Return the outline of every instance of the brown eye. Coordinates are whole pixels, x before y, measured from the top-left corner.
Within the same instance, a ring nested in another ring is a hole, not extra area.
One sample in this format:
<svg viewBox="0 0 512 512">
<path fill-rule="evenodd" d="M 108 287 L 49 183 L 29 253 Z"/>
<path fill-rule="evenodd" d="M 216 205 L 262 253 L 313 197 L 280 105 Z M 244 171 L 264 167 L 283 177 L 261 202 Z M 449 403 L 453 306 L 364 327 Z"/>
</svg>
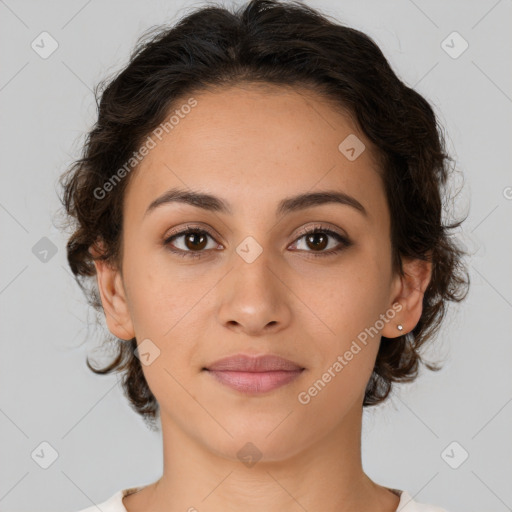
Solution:
<svg viewBox="0 0 512 512">
<path fill-rule="evenodd" d="M 298 246 L 300 241 L 304 238 L 306 250 L 298 247 L 299 250 L 304 250 L 307 252 L 313 253 L 313 256 L 327 256 L 336 254 L 345 248 L 349 247 L 352 243 L 349 239 L 330 229 L 320 227 L 316 227 L 313 229 L 303 231 L 301 235 L 294 244 L 294 246 Z M 332 238 L 338 242 L 337 247 L 335 243 L 333 248 L 330 250 L 325 250 L 329 245 L 330 240 Z"/>
<path fill-rule="evenodd" d="M 311 249 L 318 250 L 323 250 L 328 244 L 328 240 L 329 236 L 324 233 L 315 233 L 306 235 L 306 242 Z"/>
<path fill-rule="evenodd" d="M 164 245 L 172 252 L 184 257 L 199 257 L 203 255 L 208 244 L 208 238 L 213 239 L 212 235 L 208 232 L 204 230 L 190 228 L 172 235 L 164 241 Z M 218 246 L 213 243 L 214 248 Z M 175 242 L 179 240 L 179 244 Z"/>
<path fill-rule="evenodd" d="M 200 232 L 191 232 L 183 236 L 185 245 L 188 249 L 193 250 L 199 250 L 203 249 L 207 244 L 207 236 Z"/>
<path fill-rule="evenodd" d="M 326 228 L 316 227 L 314 229 L 306 230 L 301 235 L 294 244 L 296 247 L 303 238 L 305 242 L 305 249 L 297 248 L 301 251 L 308 253 L 312 253 L 313 257 L 320 256 L 327 256 L 336 254 L 345 248 L 349 247 L 352 243 L 349 239 L 332 230 Z M 201 229 L 189 228 L 180 232 L 176 233 L 169 237 L 164 241 L 164 245 L 173 253 L 183 257 L 200 257 L 206 255 L 208 251 L 208 237 L 215 241 L 212 235 L 207 231 Z M 334 248 L 330 250 L 325 250 L 330 246 L 331 239 L 337 240 L 338 244 L 334 244 Z M 209 249 L 216 249 L 218 246 L 214 243 Z"/>
</svg>

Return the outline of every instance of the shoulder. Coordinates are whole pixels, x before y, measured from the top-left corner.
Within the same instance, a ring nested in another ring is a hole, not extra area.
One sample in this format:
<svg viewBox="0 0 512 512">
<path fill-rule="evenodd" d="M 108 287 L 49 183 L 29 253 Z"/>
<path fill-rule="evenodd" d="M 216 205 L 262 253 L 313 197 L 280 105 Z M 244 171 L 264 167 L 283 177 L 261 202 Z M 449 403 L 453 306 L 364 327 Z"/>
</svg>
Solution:
<svg viewBox="0 0 512 512">
<path fill-rule="evenodd" d="M 99 503 L 78 511 L 76 512 L 98 512 L 99 509 L 103 512 L 127 512 L 122 500 L 125 495 L 130 491 L 128 490 L 119 490 L 109 498 L 103 502 Z"/>
<path fill-rule="evenodd" d="M 401 490 L 400 501 L 396 512 L 450 512 L 445 509 L 431 504 L 417 502 L 413 498 L 406 490 L 402 491 Z"/>
<path fill-rule="evenodd" d="M 76 512 L 97 512 L 99 508 L 103 512 L 127 512 L 122 500 L 124 496 L 141 489 L 138 487 L 118 491 L 104 502 L 88 507 Z M 404 490 L 400 492 L 400 500 L 396 512 L 450 512 L 445 509 L 434 505 L 415 501 L 408 491 Z"/>
</svg>

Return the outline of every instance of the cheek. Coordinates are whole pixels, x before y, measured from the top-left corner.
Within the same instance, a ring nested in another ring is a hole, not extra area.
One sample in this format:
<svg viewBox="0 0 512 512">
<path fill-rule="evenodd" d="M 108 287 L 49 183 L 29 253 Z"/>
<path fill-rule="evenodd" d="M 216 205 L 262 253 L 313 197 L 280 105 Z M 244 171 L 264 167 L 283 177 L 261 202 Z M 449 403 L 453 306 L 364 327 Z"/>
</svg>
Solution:
<svg viewBox="0 0 512 512">
<path fill-rule="evenodd" d="M 131 257 L 126 259 L 126 284 L 129 301 L 129 308 L 138 344 L 148 339 L 156 346 L 155 350 L 159 355 L 153 364 L 143 368 L 148 380 L 157 383 L 172 378 L 165 372 L 165 368 L 172 373 L 186 374 L 198 338 L 197 334 L 201 329 L 197 321 L 205 317 L 204 309 L 207 302 L 206 298 L 201 299 L 205 293 L 205 282 L 200 279 L 193 279 L 174 268 L 160 256 L 151 258 L 148 251 L 148 257 L 138 258 L 138 253 L 132 253 Z"/>
<path fill-rule="evenodd" d="M 384 283 L 386 276 L 382 276 L 381 269 L 369 258 L 365 258 L 361 255 L 337 267 L 332 266 L 328 273 L 324 272 L 309 273 L 303 272 L 300 277 L 296 279 L 295 289 L 299 297 L 305 297 L 304 303 L 309 311 L 310 325 L 314 324 L 316 332 L 326 336 L 332 340 L 339 339 L 344 343 L 348 338 L 357 336 L 360 331 L 374 323 L 384 307 Z"/>
<path fill-rule="evenodd" d="M 194 302 L 195 285 L 189 286 L 190 281 L 184 282 L 182 277 L 173 268 L 165 258 L 164 250 L 147 247 L 142 243 L 136 246 L 132 243 L 133 250 L 126 254 L 124 263 L 126 288 L 129 299 L 129 308 L 137 337 L 144 336 L 161 340 L 169 336 L 169 332 L 192 307 Z"/>
<path fill-rule="evenodd" d="M 312 378 L 309 387 L 304 390 L 315 402 L 317 407 L 323 408 L 321 404 L 326 405 L 338 404 L 333 412 L 334 417 L 350 408 L 351 404 L 361 396 L 365 389 L 373 368 L 374 351 L 369 347 L 361 346 L 359 352 L 352 355 L 350 360 L 345 356 L 346 352 L 339 354 Z"/>
<path fill-rule="evenodd" d="M 328 279 L 317 280 L 315 288 L 308 285 L 307 306 L 313 314 L 308 314 L 308 323 L 305 327 L 314 341 L 318 353 L 322 354 L 321 363 L 310 380 L 320 379 L 320 384 L 328 382 L 329 391 L 322 393 L 327 401 L 345 399 L 350 401 L 358 397 L 364 390 L 372 372 L 380 343 L 380 332 L 383 328 L 378 321 L 386 306 L 385 282 L 387 278 L 377 260 L 361 255 L 349 264 L 332 271 Z M 304 287 L 302 294 L 307 293 Z M 305 282 L 301 276 L 301 283 Z"/>
<path fill-rule="evenodd" d="M 136 334 L 139 340 L 142 336 L 151 338 L 155 337 L 158 338 L 162 335 L 163 324 L 170 323 L 171 319 L 162 314 L 163 310 L 171 313 L 174 309 L 171 296 L 163 293 L 162 281 L 158 277 L 158 271 L 153 265 L 126 265 L 126 284 L 129 301 L 129 305 L 130 313 Z"/>
</svg>

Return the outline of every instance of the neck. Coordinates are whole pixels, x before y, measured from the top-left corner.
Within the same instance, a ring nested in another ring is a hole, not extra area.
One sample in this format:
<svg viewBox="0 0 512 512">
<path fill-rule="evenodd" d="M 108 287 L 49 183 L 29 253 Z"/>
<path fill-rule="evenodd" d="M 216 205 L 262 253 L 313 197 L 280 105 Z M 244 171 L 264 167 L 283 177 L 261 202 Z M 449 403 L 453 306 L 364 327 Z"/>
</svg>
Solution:
<svg viewBox="0 0 512 512">
<path fill-rule="evenodd" d="M 389 490 L 372 482 L 363 471 L 361 461 L 361 424 L 362 410 L 358 404 L 335 430 L 308 446 L 284 457 L 262 449 L 261 458 L 253 465 L 240 461 L 236 455 L 247 441 L 229 439 L 232 450 L 222 449 L 216 453 L 183 430 L 167 416 L 161 417 L 164 448 L 164 470 L 161 479 L 123 501 L 128 512 L 149 509 L 153 511 L 204 510 L 229 512 L 243 510 L 249 512 L 264 511 L 295 512 L 300 509 L 309 510 L 395 512 L 400 499 Z"/>
</svg>

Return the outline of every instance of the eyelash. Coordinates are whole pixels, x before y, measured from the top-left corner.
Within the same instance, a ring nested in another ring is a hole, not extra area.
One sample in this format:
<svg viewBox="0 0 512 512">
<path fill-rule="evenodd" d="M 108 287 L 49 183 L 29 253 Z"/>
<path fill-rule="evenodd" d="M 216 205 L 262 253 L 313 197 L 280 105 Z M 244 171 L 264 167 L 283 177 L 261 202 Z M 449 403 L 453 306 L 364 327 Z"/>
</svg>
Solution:
<svg viewBox="0 0 512 512">
<path fill-rule="evenodd" d="M 293 243 L 295 243 L 306 236 L 318 233 L 325 234 L 336 239 L 343 246 L 336 249 L 317 253 L 314 251 L 305 251 L 313 253 L 311 257 L 324 257 L 334 255 L 349 247 L 352 243 L 349 239 L 332 230 L 318 226 L 302 231 Z M 208 230 L 188 226 L 185 230 L 176 233 L 164 240 L 164 246 L 173 253 L 181 257 L 196 258 L 204 256 L 205 251 L 184 251 L 180 249 L 173 249 L 171 243 L 174 239 L 191 234 L 205 234 L 214 239 L 213 235 Z"/>
</svg>

